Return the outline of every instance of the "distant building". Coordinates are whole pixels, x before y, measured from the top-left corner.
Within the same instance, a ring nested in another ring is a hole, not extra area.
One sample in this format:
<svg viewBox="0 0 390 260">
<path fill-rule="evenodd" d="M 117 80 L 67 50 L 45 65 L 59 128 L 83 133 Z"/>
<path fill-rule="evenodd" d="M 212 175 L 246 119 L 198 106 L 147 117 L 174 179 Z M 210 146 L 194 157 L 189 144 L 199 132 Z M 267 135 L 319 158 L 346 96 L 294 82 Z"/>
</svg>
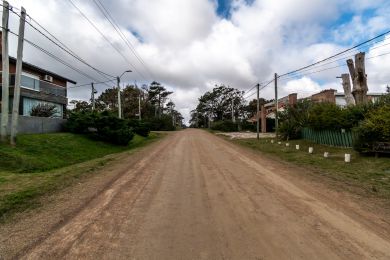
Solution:
<svg viewBox="0 0 390 260">
<path fill-rule="evenodd" d="M 338 106 L 342 107 L 346 107 L 347 106 L 346 103 L 345 96 L 343 92 L 336 92 L 335 95 L 335 102 Z M 367 93 L 367 97 L 369 101 L 376 102 L 381 96 L 385 95 L 385 93 Z"/>
<path fill-rule="evenodd" d="M 332 103 L 336 103 L 335 93 L 338 91 L 334 89 L 327 89 L 315 94 L 313 94 L 310 98 L 310 100 L 315 103 L 320 103 L 325 102 Z"/>
</svg>

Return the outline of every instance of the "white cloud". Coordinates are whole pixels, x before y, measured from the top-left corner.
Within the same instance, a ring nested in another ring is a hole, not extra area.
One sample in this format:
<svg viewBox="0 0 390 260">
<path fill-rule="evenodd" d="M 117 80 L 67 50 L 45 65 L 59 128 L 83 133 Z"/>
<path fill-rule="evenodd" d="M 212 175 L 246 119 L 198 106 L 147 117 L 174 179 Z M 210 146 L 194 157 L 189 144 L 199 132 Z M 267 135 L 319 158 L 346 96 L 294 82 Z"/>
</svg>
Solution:
<svg viewBox="0 0 390 260">
<path fill-rule="evenodd" d="M 198 97 L 215 85 L 221 83 L 242 89 L 250 88 L 256 81 L 261 82 L 272 78 L 274 72 L 282 73 L 311 63 L 340 51 L 354 41 L 368 38 L 382 30 L 389 22 L 388 12 L 390 8 L 386 1 L 346 0 L 337 1 L 317 0 L 288 0 L 282 1 L 256 0 L 250 5 L 243 0 L 234 0 L 230 19 L 219 18 L 216 13 L 216 0 L 188 0 L 184 1 L 170 0 L 121 0 L 115 1 L 101 0 L 120 25 L 122 30 L 133 45 L 157 80 L 173 89 L 175 93 L 172 97 L 178 108 L 188 120 L 189 111 L 195 107 Z M 119 74 L 130 66 L 116 52 L 67 1 L 23 0 L 11 0 L 10 3 L 16 7 L 25 6 L 28 13 L 53 33 L 78 54 L 93 65 L 113 75 Z M 122 42 L 96 7 L 92 1 L 73 0 L 124 54 L 139 71 L 125 76 L 124 81 L 130 82 L 147 83 L 152 80 L 149 74 Z M 331 87 L 340 89 L 341 85 L 336 76 L 348 71 L 343 67 L 301 77 L 287 82 L 281 82 L 280 96 L 292 91 L 312 92 Z M 370 90 L 381 91 L 390 80 L 388 76 L 389 66 L 389 55 L 367 61 L 367 71 L 369 78 Z M 25 59 L 38 65 L 83 83 L 91 81 L 27 46 L 25 52 Z M 71 58 L 29 28 L 25 36 L 100 80 L 103 78 Z M 88 87 L 69 90 L 70 98 L 88 99 L 90 95 Z M 343 25 L 334 24 L 340 17 L 343 11 L 355 13 L 353 20 Z M 261 94 L 268 98 L 273 98 L 273 86 L 263 89 Z M 372 9 L 373 14 L 367 18 L 363 14 L 366 9 Z M 12 21 L 12 29 L 17 31 L 17 20 Z M 15 38 L 11 49 L 15 53 Z M 98 86 L 99 91 L 108 86 Z M 145 79 L 138 74 L 145 74 Z M 369 55 L 379 53 L 372 51 Z"/>
</svg>

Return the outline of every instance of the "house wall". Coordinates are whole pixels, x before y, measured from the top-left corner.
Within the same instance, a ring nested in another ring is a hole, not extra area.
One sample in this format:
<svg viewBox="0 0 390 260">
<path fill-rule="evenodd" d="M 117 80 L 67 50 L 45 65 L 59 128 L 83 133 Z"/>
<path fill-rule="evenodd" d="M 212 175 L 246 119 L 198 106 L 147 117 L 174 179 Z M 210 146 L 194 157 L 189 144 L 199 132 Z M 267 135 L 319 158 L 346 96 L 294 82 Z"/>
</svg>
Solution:
<svg viewBox="0 0 390 260">
<path fill-rule="evenodd" d="M 66 121 L 65 119 L 57 118 L 29 117 L 31 116 L 19 116 L 18 125 L 18 133 L 21 134 L 35 134 L 44 133 L 61 132 Z M 8 134 L 10 134 L 11 114 L 9 117 L 9 123 L 7 129 Z"/>
<path fill-rule="evenodd" d="M 336 90 L 332 89 L 327 89 L 329 90 L 324 90 L 319 93 L 315 94 L 311 96 L 311 100 L 314 102 L 319 103 L 323 102 L 336 103 L 336 99 L 335 94 Z"/>
</svg>

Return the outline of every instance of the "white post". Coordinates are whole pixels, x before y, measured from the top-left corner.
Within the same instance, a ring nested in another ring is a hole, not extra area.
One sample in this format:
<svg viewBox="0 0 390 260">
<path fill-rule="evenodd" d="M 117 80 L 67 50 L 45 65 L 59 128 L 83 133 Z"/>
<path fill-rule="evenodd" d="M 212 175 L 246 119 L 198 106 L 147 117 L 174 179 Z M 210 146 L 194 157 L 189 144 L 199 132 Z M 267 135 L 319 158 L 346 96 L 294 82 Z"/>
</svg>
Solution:
<svg viewBox="0 0 390 260">
<path fill-rule="evenodd" d="M 312 154 L 314 150 L 314 148 L 313 147 L 309 147 L 309 153 Z"/>
<path fill-rule="evenodd" d="M 300 145 L 296 145 L 296 150 L 299 150 L 300 149 Z"/>
<path fill-rule="evenodd" d="M 329 156 L 329 152 L 324 152 L 324 158 L 328 158 Z"/>
<path fill-rule="evenodd" d="M 345 162 L 350 163 L 351 161 L 351 154 L 345 154 Z"/>
<path fill-rule="evenodd" d="M 289 143 L 286 143 L 286 147 L 289 147 Z"/>
<path fill-rule="evenodd" d="M 22 71 L 23 49 L 25 23 L 26 11 L 23 6 L 21 9 L 21 13 L 19 27 L 18 45 L 17 50 L 17 56 L 16 69 L 15 82 L 14 93 L 12 113 L 11 139 L 11 145 L 16 145 L 16 140 L 18 121 L 19 113 L 20 93 L 21 77 Z"/>
<path fill-rule="evenodd" d="M 6 0 L 3 3 L 3 7 L 2 26 L 3 24 L 2 33 L 2 89 L 2 93 L 1 112 L 2 110 L 1 119 L 1 128 L 0 132 L 1 137 L 1 141 L 5 142 L 7 137 L 7 131 L 9 115 L 9 64 L 8 41 L 8 32 L 9 10 L 9 4 Z"/>
</svg>

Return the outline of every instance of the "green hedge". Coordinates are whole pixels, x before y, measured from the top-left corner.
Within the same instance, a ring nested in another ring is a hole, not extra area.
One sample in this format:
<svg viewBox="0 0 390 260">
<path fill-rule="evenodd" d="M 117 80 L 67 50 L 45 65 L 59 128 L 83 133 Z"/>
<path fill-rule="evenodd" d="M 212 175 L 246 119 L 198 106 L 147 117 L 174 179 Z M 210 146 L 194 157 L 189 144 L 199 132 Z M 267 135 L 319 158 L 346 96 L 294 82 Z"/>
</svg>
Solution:
<svg viewBox="0 0 390 260">
<path fill-rule="evenodd" d="M 131 141 L 134 136 L 134 132 L 138 132 L 142 134 L 139 134 L 145 136 L 150 132 L 144 129 L 145 126 L 141 126 L 140 123 L 133 127 L 130 121 L 120 119 L 108 112 L 96 113 L 98 112 L 72 112 L 69 117 L 65 125 L 65 129 L 72 133 L 87 134 L 94 139 L 103 141 L 108 142 L 119 145 L 127 145 Z"/>
</svg>

